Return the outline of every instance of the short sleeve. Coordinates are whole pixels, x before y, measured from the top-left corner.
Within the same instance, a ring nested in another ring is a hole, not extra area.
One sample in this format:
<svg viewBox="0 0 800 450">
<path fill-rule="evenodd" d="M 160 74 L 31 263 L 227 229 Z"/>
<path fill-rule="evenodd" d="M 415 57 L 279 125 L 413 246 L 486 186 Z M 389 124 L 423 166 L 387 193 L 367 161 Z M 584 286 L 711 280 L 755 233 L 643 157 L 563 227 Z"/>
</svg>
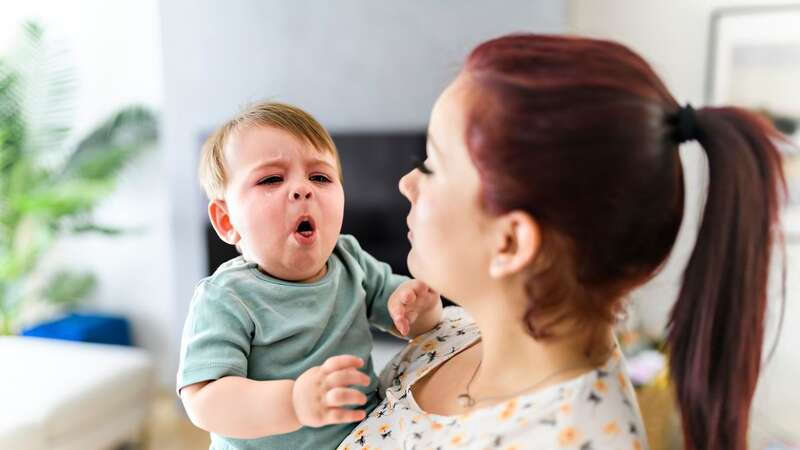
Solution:
<svg viewBox="0 0 800 450">
<path fill-rule="evenodd" d="M 379 261 L 362 249 L 354 236 L 344 235 L 339 240 L 356 259 L 364 272 L 363 286 L 366 292 L 366 300 L 367 314 L 369 322 L 380 329 L 389 332 L 395 328 L 388 310 L 388 300 L 391 295 L 401 284 L 409 279 L 405 276 L 394 274 L 391 268 L 387 263 Z"/>
<path fill-rule="evenodd" d="M 196 288 L 185 324 L 182 337 L 179 368 L 177 378 L 177 391 L 188 385 L 204 381 L 215 380 L 225 376 L 246 376 L 248 356 L 250 352 L 251 335 L 255 328 L 254 324 L 244 306 L 234 292 L 205 281 Z"/>
</svg>

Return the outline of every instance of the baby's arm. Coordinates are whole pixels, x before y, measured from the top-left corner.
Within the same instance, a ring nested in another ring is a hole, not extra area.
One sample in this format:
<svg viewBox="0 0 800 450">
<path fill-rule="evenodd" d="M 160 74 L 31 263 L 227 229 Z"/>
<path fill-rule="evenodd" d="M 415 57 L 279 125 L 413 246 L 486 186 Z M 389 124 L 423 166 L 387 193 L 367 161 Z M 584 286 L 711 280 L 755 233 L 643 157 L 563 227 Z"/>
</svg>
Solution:
<svg viewBox="0 0 800 450">
<path fill-rule="evenodd" d="M 319 427 L 325 425 L 364 420 L 365 411 L 345 409 L 346 405 L 363 405 L 368 400 L 364 394 L 347 386 L 356 385 L 368 386 L 371 378 L 356 369 L 363 366 L 362 359 L 348 355 L 341 355 L 330 358 L 321 366 L 312 367 L 295 380 L 256 381 L 236 376 L 224 377 L 214 381 L 197 383 L 181 388 L 181 399 L 192 422 L 199 428 L 228 437 L 249 439 L 293 432 L 302 426 Z"/>
<path fill-rule="evenodd" d="M 366 298 L 368 319 L 372 324 L 390 332 L 392 325 L 400 335 L 413 337 L 428 331 L 440 322 L 442 311 L 441 299 L 437 293 L 429 289 L 423 282 L 392 273 L 392 268 L 386 263 L 379 261 L 362 249 L 354 237 L 343 234 L 338 244 L 355 256 L 364 272 L 364 280 L 363 285 L 366 291 Z"/>
<path fill-rule="evenodd" d="M 236 376 L 228 376 L 217 380 L 192 384 L 181 389 L 181 399 L 188 415 L 194 425 L 204 430 L 233 438 L 249 439 L 295 431 L 301 426 L 296 416 L 292 403 L 292 391 L 294 380 L 256 381 Z"/>
<path fill-rule="evenodd" d="M 412 279 L 401 284 L 390 296 L 388 302 L 388 309 L 398 331 L 404 336 L 413 338 L 430 330 L 441 321 L 442 313 L 442 304 L 440 296 L 421 281 Z"/>
</svg>

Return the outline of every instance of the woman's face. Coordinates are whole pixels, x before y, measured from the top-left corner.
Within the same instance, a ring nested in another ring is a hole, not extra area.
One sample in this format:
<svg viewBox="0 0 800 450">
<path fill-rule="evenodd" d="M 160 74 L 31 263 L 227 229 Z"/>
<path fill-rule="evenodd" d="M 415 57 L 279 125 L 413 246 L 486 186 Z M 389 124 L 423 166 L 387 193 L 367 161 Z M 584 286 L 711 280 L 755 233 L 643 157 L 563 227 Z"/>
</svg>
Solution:
<svg viewBox="0 0 800 450">
<path fill-rule="evenodd" d="M 466 295 L 473 296 L 479 293 L 488 278 L 489 248 L 485 231 L 489 219 L 479 206 L 479 175 L 468 154 L 465 141 L 466 111 L 465 93 L 470 84 L 462 74 L 443 92 L 433 107 L 428 130 L 427 157 L 423 165 L 404 176 L 399 183 L 400 192 L 412 203 L 407 220 L 412 248 L 408 256 L 408 267 L 413 276 L 424 281 L 443 295 L 457 302 Z"/>
</svg>

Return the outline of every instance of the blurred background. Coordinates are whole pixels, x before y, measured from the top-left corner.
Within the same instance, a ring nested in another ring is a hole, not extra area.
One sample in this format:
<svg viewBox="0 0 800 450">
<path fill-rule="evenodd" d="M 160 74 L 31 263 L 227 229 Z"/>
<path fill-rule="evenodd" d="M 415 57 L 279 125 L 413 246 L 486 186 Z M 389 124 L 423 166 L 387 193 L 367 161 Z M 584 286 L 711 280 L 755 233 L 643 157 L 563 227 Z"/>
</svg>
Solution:
<svg viewBox="0 0 800 450">
<path fill-rule="evenodd" d="M 268 99 L 296 104 L 314 115 L 334 135 L 343 161 L 347 202 L 344 230 L 356 235 L 373 254 L 405 272 L 407 204 L 396 189 L 398 178 L 410 168 L 410 155 L 423 151 L 428 114 L 437 96 L 455 75 L 469 50 L 483 40 L 514 31 L 584 35 L 618 40 L 642 54 L 654 67 L 678 100 L 695 105 L 733 103 L 764 113 L 794 142 L 800 142 L 800 2 L 720 0 L 540 0 L 404 2 L 348 0 L 334 2 L 239 0 L 225 2 L 208 0 L 76 0 L 69 2 L 27 0 L 4 3 L 0 22 L 0 128 L 0 144 L 12 148 L 15 126 L 39 132 L 27 159 L 14 152 L 19 170 L 3 172 L 1 206 L 17 205 L 20 211 L 6 221 L 0 265 L 0 308 L 4 334 L 59 337 L 71 342 L 0 337 L 0 449 L 97 449 L 136 445 L 156 449 L 190 449 L 207 447 L 207 436 L 187 423 L 173 393 L 181 331 L 194 286 L 232 253 L 209 232 L 205 199 L 195 176 L 201 142 L 217 126 L 250 102 Z M 751 440 L 754 448 L 800 448 L 800 394 L 792 382 L 800 376 L 800 171 L 796 151 L 785 145 L 787 174 L 792 196 L 783 216 L 788 264 L 775 258 L 766 362 L 753 409 Z M 658 347 L 696 232 L 707 171 L 701 149 L 688 144 L 681 149 L 687 181 L 687 212 L 677 245 L 663 273 L 632 296 L 629 322 L 620 331 L 633 363 L 652 448 L 679 448 L 676 419 Z M 376 345 L 376 368 L 387 362 L 399 344 L 379 335 Z M 779 274 L 788 273 L 784 305 Z"/>
</svg>

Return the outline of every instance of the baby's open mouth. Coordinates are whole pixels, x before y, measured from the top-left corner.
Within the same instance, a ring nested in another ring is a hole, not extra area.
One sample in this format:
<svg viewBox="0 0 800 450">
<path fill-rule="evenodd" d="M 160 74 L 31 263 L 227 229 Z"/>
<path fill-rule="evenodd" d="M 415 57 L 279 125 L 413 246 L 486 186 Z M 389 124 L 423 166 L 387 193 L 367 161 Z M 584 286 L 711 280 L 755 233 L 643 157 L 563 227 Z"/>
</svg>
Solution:
<svg viewBox="0 0 800 450">
<path fill-rule="evenodd" d="M 305 237 L 309 237 L 312 236 L 315 230 L 315 226 L 313 220 L 310 218 L 302 218 L 298 223 L 295 231 Z"/>
</svg>

